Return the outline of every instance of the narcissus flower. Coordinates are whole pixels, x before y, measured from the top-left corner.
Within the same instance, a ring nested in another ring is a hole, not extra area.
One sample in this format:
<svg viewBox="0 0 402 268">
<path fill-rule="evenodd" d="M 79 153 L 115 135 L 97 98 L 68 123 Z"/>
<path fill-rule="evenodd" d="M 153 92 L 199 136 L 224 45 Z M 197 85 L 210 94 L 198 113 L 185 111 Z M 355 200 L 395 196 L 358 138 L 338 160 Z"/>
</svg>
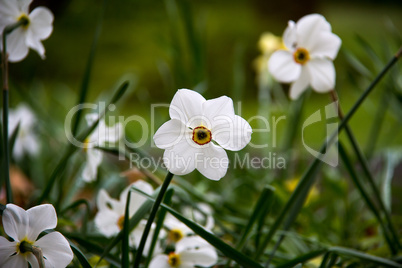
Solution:
<svg viewBox="0 0 402 268">
<path fill-rule="evenodd" d="M 37 240 L 40 233 L 45 230 L 55 228 L 57 224 L 57 216 L 54 207 L 48 204 L 38 206 L 31 208 L 26 211 L 18 206 L 11 204 L 7 204 L 2 217 L 4 230 L 7 235 L 15 240 L 11 242 L 4 237 L 0 237 L 0 267 L 24 267 L 28 268 L 28 261 L 32 268 L 40 267 L 38 261 L 32 251 L 40 250 L 43 255 L 43 260 L 46 268 L 57 267 L 65 267 L 73 260 L 73 253 L 68 242 L 60 232 L 52 232 L 45 235 Z"/>
<path fill-rule="evenodd" d="M 152 195 L 154 190 L 150 184 L 144 181 L 137 181 L 124 189 L 120 195 L 119 200 L 110 197 L 108 193 L 103 188 L 99 191 L 96 202 L 98 208 L 98 212 L 95 217 L 95 225 L 101 234 L 107 237 L 112 237 L 118 234 L 123 229 L 126 202 L 128 193 L 132 187 L 134 187 L 149 195 Z M 132 217 L 142 205 L 146 201 L 146 197 L 132 190 L 131 195 L 129 209 L 129 216 Z M 142 220 L 134 230 L 130 233 L 129 242 L 131 246 L 138 246 L 140 242 L 142 234 L 146 224 L 146 220 Z M 150 238 L 147 243 L 144 252 L 147 256 L 151 240 Z M 158 252 L 158 248 L 156 248 L 154 252 Z M 159 234 L 163 236 L 163 233 Z"/>
<path fill-rule="evenodd" d="M 217 262 L 218 258 L 217 254 L 215 249 L 204 240 L 199 237 L 196 236 L 192 237 L 186 237 L 182 239 L 176 244 L 174 252 L 170 252 L 169 255 L 161 254 L 154 257 L 151 262 L 149 266 L 151 268 L 189 268 L 197 266 L 208 267 L 212 266 Z"/>
<path fill-rule="evenodd" d="M 13 1 L 7 0 L 0 0 L 0 38 L 2 35 L 3 29 L 7 26 L 22 20 L 23 25 L 11 32 L 7 37 L 7 51 L 9 54 L 8 60 L 11 62 L 15 62 L 20 61 L 27 56 L 29 48 L 36 50 L 43 60 L 45 57 L 45 50 L 41 42 L 41 40 L 47 39 L 50 35 L 53 29 L 52 25 L 54 18 L 50 10 L 45 7 L 37 7 L 29 14 L 29 6 L 32 0 L 18 0 Z M 2 49 L 2 41 L 0 47 Z"/>
<path fill-rule="evenodd" d="M 91 182 L 95 180 L 97 176 L 97 172 L 98 168 L 102 161 L 103 153 L 99 150 L 93 147 L 98 146 L 105 146 L 109 143 L 115 143 L 121 138 L 123 134 L 123 129 L 121 123 L 118 123 L 113 126 L 108 127 L 104 120 L 100 120 L 98 127 L 94 130 L 90 136 L 84 141 L 83 148 L 86 154 L 87 158 L 82 174 L 83 180 L 87 182 Z M 86 116 L 86 118 L 89 126 L 96 120 L 97 116 L 96 114 L 90 114 Z"/>
<path fill-rule="evenodd" d="M 39 151 L 39 147 L 38 138 L 34 130 L 37 120 L 35 115 L 30 108 L 23 104 L 19 104 L 15 109 L 10 110 L 9 115 L 9 124 L 10 122 L 9 131 L 9 135 L 13 134 L 19 124 L 19 129 L 13 149 L 13 156 L 17 159 L 21 159 L 25 153 L 26 153 L 32 156 L 36 155 Z"/>
<path fill-rule="evenodd" d="M 283 35 L 283 40 L 287 50 L 279 50 L 273 53 L 270 58 L 268 64 L 269 70 L 274 77 L 279 81 L 285 83 L 292 83 L 290 90 L 290 97 L 296 100 L 309 85 L 317 92 L 327 92 L 333 89 L 335 85 L 335 69 L 332 61 L 336 58 L 341 44 L 341 39 L 336 35 L 331 32 L 331 26 L 322 15 L 316 14 L 311 14 L 300 19 L 297 23 L 290 21 Z"/>
<path fill-rule="evenodd" d="M 194 91 L 186 89 L 180 89 L 175 95 L 170 105 L 169 112 L 171 120 L 163 124 L 154 135 L 154 140 L 157 147 L 165 150 L 163 159 L 165 165 L 170 172 L 177 175 L 182 175 L 187 174 L 196 169 L 206 177 L 212 180 L 218 180 L 225 175 L 228 167 L 228 158 L 224 149 L 235 151 L 241 150 L 250 142 L 252 130 L 248 122 L 239 116 L 235 115 L 233 103 L 231 98 L 224 96 L 215 99 L 207 100 L 198 93 Z"/>
</svg>

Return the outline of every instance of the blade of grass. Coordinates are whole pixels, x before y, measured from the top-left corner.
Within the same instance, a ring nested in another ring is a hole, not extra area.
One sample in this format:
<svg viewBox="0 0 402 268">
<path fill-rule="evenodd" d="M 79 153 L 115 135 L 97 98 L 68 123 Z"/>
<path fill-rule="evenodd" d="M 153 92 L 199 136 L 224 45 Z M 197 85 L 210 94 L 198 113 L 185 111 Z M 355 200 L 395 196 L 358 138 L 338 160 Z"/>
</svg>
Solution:
<svg viewBox="0 0 402 268">
<path fill-rule="evenodd" d="M 365 201 L 367 205 L 377 219 L 383 231 L 384 236 L 392 253 L 398 249 L 393 247 L 394 246 L 393 242 L 386 225 L 384 223 L 378 211 L 375 207 L 368 194 L 359 180 L 359 179 L 355 170 L 351 163 L 351 162 L 341 142 L 339 142 L 339 152 L 342 159 L 354 183 L 358 189 L 361 195 Z"/>
<path fill-rule="evenodd" d="M 391 247 L 391 252 L 395 255 L 400 247 L 399 240 L 397 233 L 392 223 L 391 218 L 385 206 L 383 201 L 379 190 L 374 181 L 373 176 L 370 171 L 366 160 L 358 145 L 357 141 L 354 136 L 348 124 L 345 124 L 345 131 L 351 144 L 354 151 L 363 169 L 363 173 L 364 173 L 374 194 L 375 200 L 380 207 L 378 210 L 376 206 L 372 207 L 376 210 L 376 212 L 381 219 L 381 211 L 385 215 L 385 219 L 387 224 L 387 227 L 384 226 L 383 229 L 391 232 L 390 236 L 392 244 Z M 343 119 L 343 114 L 338 101 L 338 113 L 341 120 Z M 332 100 L 337 101 L 338 99 L 335 91 L 331 91 Z"/>
<path fill-rule="evenodd" d="M 262 266 L 254 261 L 253 260 L 224 242 L 209 231 L 204 228 L 198 224 L 188 219 L 170 207 L 164 204 L 160 204 L 161 207 L 165 209 L 180 221 L 185 224 L 191 229 L 198 235 L 204 239 L 213 246 L 222 252 L 226 256 L 232 259 L 242 266 L 250 268 L 262 268 Z M 143 192 L 138 190 L 134 189 L 135 190 L 146 197 L 151 201 L 155 202 L 155 199 Z"/>
<path fill-rule="evenodd" d="M 236 246 L 236 250 L 241 250 L 243 247 L 249 236 L 250 232 L 256 221 L 259 217 L 262 212 L 267 212 L 266 208 L 271 206 L 273 201 L 274 196 L 275 188 L 269 185 L 266 185 L 263 190 L 254 208 L 253 212 L 250 217 L 247 225 L 244 230 L 241 238 L 238 242 Z"/>
<path fill-rule="evenodd" d="M 280 268 L 293 267 L 298 264 L 301 263 L 303 263 L 322 255 L 328 250 L 325 249 L 322 249 L 318 250 L 312 251 L 297 257 L 289 261 L 277 265 L 276 268 Z"/>
<path fill-rule="evenodd" d="M 140 243 L 137 250 L 136 256 L 134 262 L 134 267 L 137 268 L 140 266 L 141 259 L 142 257 L 142 253 L 144 249 L 148 235 L 152 226 L 153 221 L 160 206 L 162 200 L 174 175 L 171 173 L 169 171 L 160 189 L 156 199 L 153 205 L 150 215 L 148 219 L 142 235 Z"/>
<path fill-rule="evenodd" d="M 124 220 L 123 228 L 122 249 L 122 267 L 129 267 L 129 232 L 130 234 L 129 225 L 129 207 L 131 195 L 131 191 L 128 191 L 128 192 L 125 209 Z"/>
<path fill-rule="evenodd" d="M 105 7 L 106 3 L 106 0 L 103 0 L 100 7 L 99 16 L 95 32 L 93 39 L 89 56 L 85 70 L 83 79 L 80 91 L 80 93 L 77 105 L 84 103 L 88 94 L 88 91 L 91 73 L 93 66 L 95 56 L 95 52 L 98 44 L 101 33 Z M 78 127 L 82 116 L 82 111 L 80 108 L 77 112 L 76 116 L 72 125 L 72 132 L 75 137 L 78 131 Z"/>
<path fill-rule="evenodd" d="M 91 266 L 89 262 L 85 256 L 86 255 L 82 253 L 79 248 L 74 245 L 74 244 L 70 242 L 70 246 L 74 254 L 75 255 L 82 266 L 84 268 L 91 268 Z"/>
<path fill-rule="evenodd" d="M 151 243 L 145 267 L 149 267 L 149 265 L 152 259 L 154 249 L 159 238 L 159 234 L 161 229 L 162 229 L 164 221 L 166 214 L 166 209 L 162 208 L 161 209 L 158 215 L 158 219 L 156 225 Z M 172 197 L 174 193 L 175 192 L 173 188 L 169 188 L 166 193 L 165 197 L 163 201 L 164 204 L 170 205 Z"/>
<path fill-rule="evenodd" d="M 84 217 L 82 225 L 82 235 L 85 237 L 87 233 L 87 228 L 88 218 L 90 214 L 90 205 L 87 199 L 81 199 L 74 202 L 62 210 L 59 214 L 59 216 L 60 216 L 64 215 L 67 211 L 71 210 L 83 204 L 84 205 L 85 205 L 86 210 L 84 214 Z"/>
<path fill-rule="evenodd" d="M 72 144 L 68 144 L 67 148 L 63 156 L 54 170 L 46 184 L 45 188 L 40 196 L 37 201 L 38 204 L 42 203 L 46 199 L 47 199 L 53 186 L 57 179 L 59 174 L 64 171 L 68 161 L 72 154 L 76 152 L 79 148 Z M 83 142 L 88 136 L 97 126 L 101 118 L 103 118 L 108 111 L 108 107 L 112 104 L 115 104 L 123 95 L 126 91 L 129 85 L 127 81 L 125 81 L 116 92 L 106 107 L 104 111 L 101 112 L 99 118 L 87 129 L 80 135 L 76 138 L 79 142 Z"/>
<path fill-rule="evenodd" d="M 401 268 L 402 264 L 400 264 L 390 260 L 384 258 L 371 255 L 352 249 L 340 247 L 332 247 L 328 249 L 328 250 L 339 255 L 346 256 L 359 259 L 364 261 L 368 261 L 368 262 L 387 267 L 392 267 Z"/>
<path fill-rule="evenodd" d="M 276 219 L 269 232 L 263 242 L 261 247 L 257 251 L 255 255 L 257 260 L 261 255 L 267 246 L 290 210 L 296 205 L 300 195 L 304 192 L 307 185 L 307 188 L 312 186 L 316 176 L 313 176 L 321 163 L 319 158 L 315 158 L 303 175 L 291 197 L 282 210 L 280 214 Z M 336 132 L 332 134 L 330 138 L 326 140 L 321 148 L 320 153 L 324 153 L 327 148 L 332 144 L 337 136 L 343 129 L 347 123 L 355 113 L 360 106 L 375 87 L 378 83 L 388 71 L 398 60 L 402 54 L 402 46 L 399 50 L 372 82 L 356 102 L 351 109 L 340 123 Z"/>
<path fill-rule="evenodd" d="M 146 200 L 142 205 L 130 219 L 130 223 L 129 227 L 130 233 L 151 209 L 153 204 L 153 202 L 149 200 Z M 122 240 L 123 236 L 123 231 L 120 231 L 111 241 L 106 247 L 103 251 L 102 255 L 100 257 L 98 264 L 102 261 L 103 258 L 108 255 L 111 249 L 112 249 Z M 154 194 L 158 194 L 156 190 Z"/>
</svg>

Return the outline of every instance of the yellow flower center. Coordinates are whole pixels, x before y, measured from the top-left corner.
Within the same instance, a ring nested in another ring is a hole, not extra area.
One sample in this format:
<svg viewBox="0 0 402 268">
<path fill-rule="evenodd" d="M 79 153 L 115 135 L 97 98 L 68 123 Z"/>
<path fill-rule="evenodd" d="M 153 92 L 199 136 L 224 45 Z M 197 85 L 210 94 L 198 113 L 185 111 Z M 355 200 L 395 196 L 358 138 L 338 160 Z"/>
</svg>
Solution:
<svg viewBox="0 0 402 268">
<path fill-rule="evenodd" d="M 117 224 L 120 230 L 122 230 L 124 226 L 124 215 L 123 215 L 118 219 Z"/>
<path fill-rule="evenodd" d="M 168 262 L 171 267 L 177 267 L 179 266 L 181 261 L 180 262 L 180 258 L 179 254 L 177 254 L 173 252 L 171 252 L 170 254 L 169 252 L 168 258 Z"/>
<path fill-rule="evenodd" d="M 212 135 L 210 130 L 203 126 L 199 126 L 193 129 L 193 134 L 192 138 L 194 142 L 200 145 L 204 145 L 208 143 L 212 140 Z"/>
<path fill-rule="evenodd" d="M 22 27 L 25 29 L 27 29 L 30 23 L 30 20 L 27 14 L 23 13 L 17 18 L 17 21 L 22 21 Z"/>
<path fill-rule="evenodd" d="M 303 65 L 304 64 L 309 61 L 310 57 L 308 50 L 304 48 L 297 48 L 293 55 L 295 62 L 296 62 Z"/>
<path fill-rule="evenodd" d="M 89 147 L 89 138 L 86 138 L 84 141 L 84 143 L 83 148 L 84 152 L 88 152 L 87 151 Z"/>
<path fill-rule="evenodd" d="M 24 256 L 28 255 L 28 254 L 33 252 L 33 248 L 34 242 L 32 242 L 24 238 L 21 242 L 17 243 L 16 247 L 17 255 L 18 253 Z"/>
<path fill-rule="evenodd" d="M 184 236 L 183 232 L 181 230 L 177 229 L 171 229 L 169 232 L 168 236 L 169 240 L 170 240 L 176 243 L 177 242 L 183 238 Z"/>
</svg>

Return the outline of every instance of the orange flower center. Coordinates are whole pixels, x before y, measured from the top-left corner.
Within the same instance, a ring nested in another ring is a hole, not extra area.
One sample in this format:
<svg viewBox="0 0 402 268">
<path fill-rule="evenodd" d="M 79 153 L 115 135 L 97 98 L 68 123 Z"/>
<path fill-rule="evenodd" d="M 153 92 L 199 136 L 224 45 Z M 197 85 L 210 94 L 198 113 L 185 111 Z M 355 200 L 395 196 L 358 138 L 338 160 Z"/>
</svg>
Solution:
<svg viewBox="0 0 402 268">
<path fill-rule="evenodd" d="M 208 143 L 212 140 L 212 135 L 210 130 L 203 126 L 200 126 L 193 129 L 193 133 L 192 140 L 196 143 L 200 145 L 204 145 Z"/>
<path fill-rule="evenodd" d="M 171 267 L 177 267 L 179 266 L 181 261 L 180 262 L 180 258 L 179 254 L 177 254 L 173 252 L 171 252 L 170 254 L 169 252 L 168 258 L 168 262 Z"/>
<path fill-rule="evenodd" d="M 304 48 L 297 48 L 293 55 L 295 62 L 296 62 L 303 65 L 304 64 L 309 61 L 310 57 L 308 50 Z"/>
</svg>

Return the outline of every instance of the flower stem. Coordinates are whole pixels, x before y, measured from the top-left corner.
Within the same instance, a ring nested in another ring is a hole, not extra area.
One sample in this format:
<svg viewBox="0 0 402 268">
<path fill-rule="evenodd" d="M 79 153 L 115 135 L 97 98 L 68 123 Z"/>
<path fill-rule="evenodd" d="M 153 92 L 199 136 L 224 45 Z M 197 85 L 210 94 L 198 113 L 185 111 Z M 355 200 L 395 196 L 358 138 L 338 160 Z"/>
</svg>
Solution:
<svg viewBox="0 0 402 268">
<path fill-rule="evenodd" d="M 366 160 L 363 154 L 360 149 L 351 129 L 346 123 L 345 125 L 345 131 L 349 140 L 358 159 L 363 169 L 363 173 L 364 173 L 374 194 L 376 202 L 380 207 L 380 211 L 374 206 L 372 206 L 372 210 L 379 222 L 386 238 L 389 234 L 392 239 L 385 239 L 389 242 L 389 246 L 393 254 L 397 253 L 399 245 L 399 242 L 397 234 L 392 224 L 390 215 L 385 207 L 384 203 L 382 199 L 379 191 L 375 183 L 373 176 L 370 171 Z M 345 119 L 343 113 L 339 104 L 339 100 L 336 92 L 331 90 L 330 94 L 333 101 L 337 102 L 338 116 L 341 120 Z M 384 213 L 388 226 L 386 226 L 380 214 L 381 210 Z M 391 236 L 388 231 L 392 232 Z"/>
<path fill-rule="evenodd" d="M 169 171 L 161 187 L 158 195 L 153 206 L 149 217 L 143 233 L 141 239 L 136 255 L 134 263 L 134 268 L 138 268 L 139 267 L 142 255 L 146 242 L 149 233 L 159 207 L 167 189 L 174 175 L 171 173 Z"/>
<path fill-rule="evenodd" d="M 24 24 L 25 23 L 24 19 L 17 22 L 9 25 L 4 28 L 2 35 L 2 43 L 3 47 L 2 54 L 2 66 L 3 70 L 2 74 L 3 86 L 3 148 L 4 166 L 3 164 L 4 172 L 4 176 L 6 187 L 6 191 L 7 203 L 13 203 L 13 198 L 10 177 L 9 167 L 10 159 L 9 145 L 8 138 L 8 109 L 9 105 L 8 70 L 8 56 L 6 42 L 7 38 L 7 34 L 11 33 L 15 29 Z"/>
</svg>

